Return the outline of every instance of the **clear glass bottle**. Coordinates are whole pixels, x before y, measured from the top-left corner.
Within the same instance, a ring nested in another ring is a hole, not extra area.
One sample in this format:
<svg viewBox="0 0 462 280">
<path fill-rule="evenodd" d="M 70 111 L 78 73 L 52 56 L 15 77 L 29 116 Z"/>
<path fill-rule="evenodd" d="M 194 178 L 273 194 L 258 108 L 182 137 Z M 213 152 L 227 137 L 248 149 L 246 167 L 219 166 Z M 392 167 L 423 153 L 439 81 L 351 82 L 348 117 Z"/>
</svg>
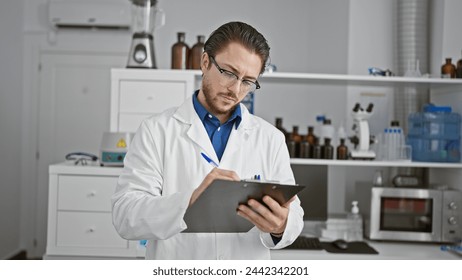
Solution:
<svg viewBox="0 0 462 280">
<path fill-rule="evenodd" d="M 188 67 L 189 55 L 189 48 L 187 44 L 185 42 L 185 33 L 183 32 L 178 32 L 177 35 L 178 40 L 172 47 L 172 59 L 171 68 L 174 69 L 187 69 Z"/>
<path fill-rule="evenodd" d="M 201 57 L 204 50 L 205 36 L 202 35 L 198 35 L 197 38 L 197 42 L 195 43 L 191 49 L 189 57 L 189 69 L 200 69 L 200 67 Z"/>
<path fill-rule="evenodd" d="M 455 78 L 456 76 L 456 68 L 454 64 L 452 64 L 452 59 L 450 58 L 446 58 L 446 62 L 441 68 L 441 73 L 443 78 Z"/>
</svg>

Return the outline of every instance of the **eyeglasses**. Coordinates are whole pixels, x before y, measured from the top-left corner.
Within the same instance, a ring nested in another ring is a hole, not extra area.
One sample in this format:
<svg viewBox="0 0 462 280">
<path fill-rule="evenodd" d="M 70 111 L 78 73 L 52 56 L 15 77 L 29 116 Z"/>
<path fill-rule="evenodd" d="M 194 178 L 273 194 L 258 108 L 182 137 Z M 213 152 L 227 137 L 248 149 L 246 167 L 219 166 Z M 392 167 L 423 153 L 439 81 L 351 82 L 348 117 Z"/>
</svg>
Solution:
<svg viewBox="0 0 462 280">
<path fill-rule="evenodd" d="M 221 74 L 220 76 L 222 80 L 225 84 L 226 86 L 230 86 L 237 82 L 239 79 L 241 82 L 241 86 L 240 88 L 242 92 L 252 92 L 256 90 L 256 89 L 260 89 L 260 85 L 259 85 L 258 81 L 253 81 L 245 79 L 240 79 L 237 74 L 236 74 L 232 72 L 221 68 L 217 63 L 214 58 L 215 57 L 210 56 L 211 61 L 216 67 L 220 73 Z"/>
</svg>

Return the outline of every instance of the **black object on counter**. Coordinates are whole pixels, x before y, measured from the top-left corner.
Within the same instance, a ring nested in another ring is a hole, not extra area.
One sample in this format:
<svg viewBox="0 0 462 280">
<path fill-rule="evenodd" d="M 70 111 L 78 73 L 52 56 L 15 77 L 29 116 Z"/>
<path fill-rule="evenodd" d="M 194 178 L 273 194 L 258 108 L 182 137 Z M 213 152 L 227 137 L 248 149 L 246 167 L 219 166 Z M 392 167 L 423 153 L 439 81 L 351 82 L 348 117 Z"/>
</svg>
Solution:
<svg viewBox="0 0 462 280">
<path fill-rule="evenodd" d="M 332 253 L 353 254 L 379 254 L 375 249 L 369 246 L 366 242 L 360 241 L 355 241 L 351 242 L 347 242 L 349 246 L 345 249 L 341 249 L 339 248 L 331 242 L 321 242 L 322 246 L 327 252 Z"/>
</svg>

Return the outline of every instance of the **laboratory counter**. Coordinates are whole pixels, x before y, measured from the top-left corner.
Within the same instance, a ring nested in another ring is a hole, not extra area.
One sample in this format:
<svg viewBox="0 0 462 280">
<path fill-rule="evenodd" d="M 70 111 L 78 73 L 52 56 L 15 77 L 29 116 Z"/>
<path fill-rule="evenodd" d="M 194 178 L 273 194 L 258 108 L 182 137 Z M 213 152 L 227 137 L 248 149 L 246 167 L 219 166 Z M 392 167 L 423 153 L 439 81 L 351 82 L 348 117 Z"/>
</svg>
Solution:
<svg viewBox="0 0 462 280">
<path fill-rule="evenodd" d="M 345 259 L 356 260 L 440 260 L 462 260 L 462 251 L 460 246 L 453 246 L 453 247 L 437 244 L 416 243 L 402 242 L 383 242 L 366 240 L 367 244 L 376 250 L 380 254 L 366 254 L 344 253 L 331 253 L 324 250 L 283 249 L 279 250 L 271 250 L 271 259 L 276 260 L 341 260 Z"/>
</svg>

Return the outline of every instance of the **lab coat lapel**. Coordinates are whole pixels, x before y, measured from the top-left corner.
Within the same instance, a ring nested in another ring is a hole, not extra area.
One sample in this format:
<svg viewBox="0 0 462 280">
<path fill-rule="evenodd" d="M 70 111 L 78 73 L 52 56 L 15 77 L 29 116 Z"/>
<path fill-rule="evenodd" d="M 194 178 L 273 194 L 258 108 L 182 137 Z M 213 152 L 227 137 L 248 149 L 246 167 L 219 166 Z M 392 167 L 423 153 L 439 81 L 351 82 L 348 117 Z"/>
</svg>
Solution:
<svg viewBox="0 0 462 280">
<path fill-rule="evenodd" d="M 179 121 L 184 123 L 190 126 L 186 133 L 189 138 L 200 147 L 201 150 L 205 152 L 208 156 L 216 162 L 219 162 L 217 156 L 203 124 L 196 112 L 193 106 L 192 96 L 181 105 L 175 113 L 174 116 Z"/>
<path fill-rule="evenodd" d="M 237 168 L 245 170 L 246 161 L 241 161 L 238 165 L 235 161 L 239 159 L 245 158 L 244 152 L 245 152 L 244 146 L 249 139 L 251 132 L 255 125 L 255 123 L 247 109 L 244 105 L 240 105 L 242 114 L 242 120 L 238 128 L 238 129 L 233 128 L 228 140 L 220 165 L 220 167 L 224 167 L 235 171 L 239 173 L 242 173 L 235 169 Z"/>
</svg>

